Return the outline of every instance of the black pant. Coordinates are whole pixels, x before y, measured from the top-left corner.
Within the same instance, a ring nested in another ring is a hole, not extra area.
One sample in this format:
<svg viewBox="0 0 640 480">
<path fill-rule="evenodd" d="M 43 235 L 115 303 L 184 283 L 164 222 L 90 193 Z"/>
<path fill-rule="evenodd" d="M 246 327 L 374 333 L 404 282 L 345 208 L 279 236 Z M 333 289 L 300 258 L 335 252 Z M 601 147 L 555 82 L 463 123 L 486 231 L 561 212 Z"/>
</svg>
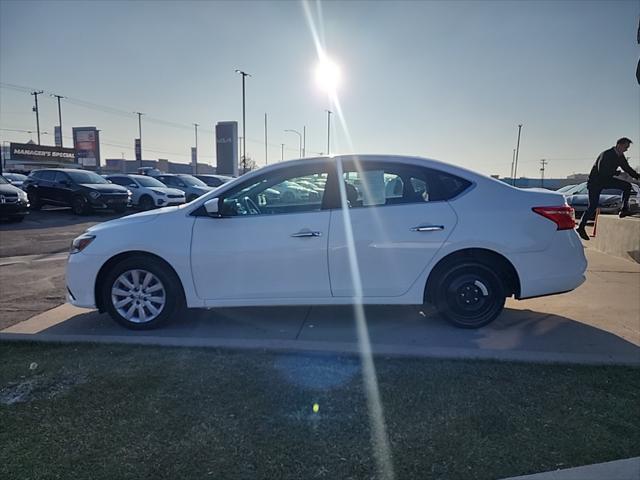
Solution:
<svg viewBox="0 0 640 480">
<path fill-rule="evenodd" d="M 599 198 L 603 189 L 611 188 L 612 189 L 620 189 L 623 193 L 622 201 L 623 205 L 622 209 L 628 209 L 629 205 L 628 205 L 631 189 L 631 184 L 623 180 L 615 178 L 610 178 L 601 180 L 591 181 L 588 183 L 589 201 L 588 208 L 582 217 L 579 227 L 583 229 L 586 225 L 587 221 L 593 219 L 594 216 L 599 204 Z"/>
</svg>

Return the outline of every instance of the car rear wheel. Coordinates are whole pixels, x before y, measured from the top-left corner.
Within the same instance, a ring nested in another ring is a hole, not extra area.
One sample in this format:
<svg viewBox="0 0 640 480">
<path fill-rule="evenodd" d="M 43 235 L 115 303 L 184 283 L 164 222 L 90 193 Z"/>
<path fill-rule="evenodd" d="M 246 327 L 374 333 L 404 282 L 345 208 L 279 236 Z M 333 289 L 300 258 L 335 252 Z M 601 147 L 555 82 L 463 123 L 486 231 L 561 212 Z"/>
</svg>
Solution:
<svg viewBox="0 0 640 480">
<path fill-rule="evenodd" d="M 73 212 L 77 215 L 83 215 L 87 213 L 89 208 L 88 207 L 88 202 L 84 197 L 80 196 L 75 196 L 72 201 L 72 208 Z"/>
<path fill-rule="evenodd" d="M 440 273 L 435 286 L 433 300 L 438 311 L 448 320 L 456 326 L 462 328 L 479 328 L 492 322 L 503 310 L 506 297 L 504 285 L 497 270 L 486 264 L 472 261 L 462 261 L 449 266 Z"/>
<path fill-rule="evenodd" d="M 129 329 L 140 330 L 156 328 L 169 320 L 183 307 L 183 295 L 179 280 L 173 271 L 157 259 L 146 257 L 134 257 L 119 262 L 109 271 L 102 286 L 102 297 L 107 310 L 112 318 L 121 325 Z"/>
</svg>

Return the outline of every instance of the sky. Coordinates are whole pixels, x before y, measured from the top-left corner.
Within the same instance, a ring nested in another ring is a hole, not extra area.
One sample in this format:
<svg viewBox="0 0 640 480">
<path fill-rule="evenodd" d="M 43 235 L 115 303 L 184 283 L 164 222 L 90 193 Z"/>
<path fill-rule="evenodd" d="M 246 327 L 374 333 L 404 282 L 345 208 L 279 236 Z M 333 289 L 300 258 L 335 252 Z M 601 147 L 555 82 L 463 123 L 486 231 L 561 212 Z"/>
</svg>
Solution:
<svg viewBox="0 0 640 480">
<path fill-rule="evenodd" d="M 65 146 L 70 144 L 72 126 L 95 126 L 101 130 L 101 158 L 134 158 L 134 138 L 138 136 L 137 111 L 146 113 L 142 118 L 144 159 L 164 158 L 188 164 L 194 140 L 194 123 L 199 123 L 199 160 L 215 165 L 214 125 L 219 121 L 242 120 L 241 77 L 233 71 L 239 68 L 253 75 L 246 79 L 247 156 L 265 165 L 264 116 L 268 115 L 268 163 L 279 161 L 283 142 L 285 159 L 298 157 L 298 136 L 283 130 L 306 130 L 306 156 L 327 152 L 327 112 L 337 108 L 313 79 L 318 57 L 312 24 L 326 53 L 341 69 L 341 82 L 336 92 L 344 118 L 332 115 L 331 153 L 381 153 L 426 156 L 486 173 L 509 177 L 519 124 L 523 124 L 520 144 L 518 176 L 540 177 L 540 159 L 547 159 L 546 178 L 563 178 L 572 173 L 587 173 L 598 154 L 624 135 L 636 142 L 627 153 L 633 166 L 640 164 L 640 87 L 634 78 L 640 50 L 636 40 L 640 10 L 639 1 L 343 1 L 308 2 L 308 17 L 302 2 L 280 1 L 23 1 L 0 0 L 0 140 L 22 142 L 36 135 L 12 130 L 36 130 L 31 89 L 45 90 L 39 101 L 42 144 L 54 145 L 53 131 L 58 115 L 54 93 L 68 97 L 62 101 Z"/>
</svg>

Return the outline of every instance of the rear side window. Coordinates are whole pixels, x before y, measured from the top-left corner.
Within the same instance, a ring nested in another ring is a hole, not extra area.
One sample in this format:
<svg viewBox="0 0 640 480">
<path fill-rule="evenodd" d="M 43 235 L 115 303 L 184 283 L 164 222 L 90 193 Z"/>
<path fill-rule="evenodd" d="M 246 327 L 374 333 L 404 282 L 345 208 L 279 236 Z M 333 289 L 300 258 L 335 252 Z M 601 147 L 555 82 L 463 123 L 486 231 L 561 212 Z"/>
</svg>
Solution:
<svg viewBox="0 0 640 480">
<path fill-rule="evenodd" d="M 457 196 L 471 186 L 471 182 L 451 174 L 435 170 L 429 170 L 428 176 L 430 179 L 429 183 L 431 187 L 430 192 L 432 201 L 442 201 L 449 200 Z"/>
</svg>

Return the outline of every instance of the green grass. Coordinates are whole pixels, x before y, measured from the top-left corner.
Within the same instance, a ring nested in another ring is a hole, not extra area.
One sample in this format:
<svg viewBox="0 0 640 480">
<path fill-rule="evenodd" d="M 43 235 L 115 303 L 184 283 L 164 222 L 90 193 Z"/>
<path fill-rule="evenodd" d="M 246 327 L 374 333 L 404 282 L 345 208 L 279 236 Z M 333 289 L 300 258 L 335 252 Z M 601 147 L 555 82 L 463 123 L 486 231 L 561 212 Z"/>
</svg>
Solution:
<svg viewBox="0 0 640 480">
<path fill-rule="evenodd" d="M 245 479 L 378 478 L 371 446 L 368 412 L 358 357 L 286 354 L 147 347 L 0 343 L 0 479 L 62 478 L 79 479 L 181 479 L 186 478 Z M 586 367 L 489 362 L 375 358 L 395 475 L 399 479 L 491 479 L 631 457 L 640 455 L 640 370 L 622 367 Z M 313 403 L 319 404 L 319 412 L 313 413 Z"/>
</svg>

